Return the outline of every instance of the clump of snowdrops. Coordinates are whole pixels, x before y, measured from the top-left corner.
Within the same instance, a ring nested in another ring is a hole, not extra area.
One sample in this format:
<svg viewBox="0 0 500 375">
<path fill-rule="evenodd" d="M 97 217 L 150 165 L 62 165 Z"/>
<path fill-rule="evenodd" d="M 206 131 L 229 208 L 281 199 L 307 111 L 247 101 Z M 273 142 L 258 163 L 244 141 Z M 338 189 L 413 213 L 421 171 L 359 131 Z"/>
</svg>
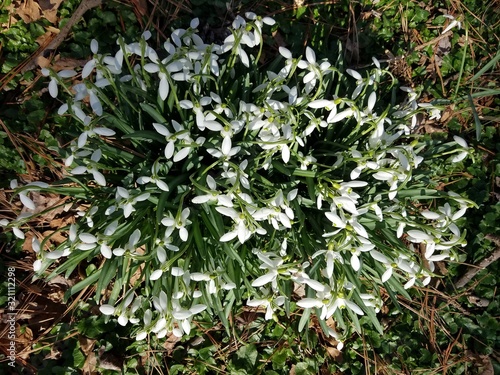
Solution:
<svg viewBox="0 0 500 375">
<path fill-rule="evenodd" d="M 72 117 L 73 142 L 62 151 L 68 177 L 52 186 L 35 182 L 16 189 L 27 211 L 12 222 L 2 222 L 23 239 L 30 210 L 36 210 L 29 191 L 38 190 L 70 196 L 79 210 L 75 224 L 63 229 L 68 239 L 58 247 L 49 247 L 49 238 L 33 238 L 33 248 L 38 255 L 33 267 L 39 275 L 71 274 L 81 262 L 99 266 L 70 290 L 71 294 L 95 283 L 101 313 L 115 317 L 121 325 L 134 324 L 136 339 L 189 334 L 197 315 L 218 316 L 227 326 L 230 313 L 243 305 L 262 309 L 267 320 L 298 309 L 302 311 L 301 330 L 314 313 L 327 333 L 343 340 L 327 321 L 331 316 L 344 333 L 361 326 L 357 317 L 365 315 L 381 330 L 377 317 L 387 295 L 394 296 L 413 286 L 429 284 L 436 262 L 455 258 L 465 242 L 456 220 L 464 214 L 470 202 L 451 192 L 437 191 L 419 170 L 425 168 L 424 145 L 412 131 L 420 111 L 439 117 L 439 110 L 427 104 L 419 106 L 417 92 L 403 87 L 404 101 L 383 108 L 378 97 L 391 89 L 392 78 L 376 59 L 366 73 L 342 69 L 319 59 L 309 46 L 301 59 L 280 46 L 278 60 L 264 66 L 260 60 L 263 43 L 263 29 L 273 25 L 275 21 L 249 13 L 236 17 L 222 45 L 205 43 L 197 33 L 198 20 L 193 20 L 189 28 L 175 30 L 159 51 L 149 45 L 150 32 L 144 33 L 137 42 L 128 44 L 118 38 L 116 54 L 100 54 L 97 41 L 91 43 L 93 57 L 80 72 L 42 70 L 50 78 L 49 93 L 56 98 L 62 90 L 68 98 L 57 114 Z M 463 139 L 457 137 L 433 154 L 444 162 L 459 162 L 471 152 Z"/>
</svg>

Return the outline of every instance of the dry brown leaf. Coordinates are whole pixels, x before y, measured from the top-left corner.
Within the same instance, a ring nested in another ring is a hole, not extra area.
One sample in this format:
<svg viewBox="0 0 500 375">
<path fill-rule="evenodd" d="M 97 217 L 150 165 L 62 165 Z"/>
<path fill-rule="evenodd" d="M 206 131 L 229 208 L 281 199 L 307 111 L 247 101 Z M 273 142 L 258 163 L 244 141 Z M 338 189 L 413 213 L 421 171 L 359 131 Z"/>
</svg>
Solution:
<svg viewBox="0 0 500 375">
<path fill-rule="evenodd" d="M 79 335 L 78 339 L 80 344 L 80 348 L 84 354 L 86 356 L 87 356 L 93 351 L 94 345 L 96 341 L 95 339 L 91 339 L 86 337 L 82 335 Z"/>
<path fill-rule="evenodd" d="M 432 125 L 428 123 L 427 122 L 424 126 L 424 129 L 425 133 L 429 134 L 439 132 L 444 132 L 444 130 L 443 129 Z"/>
<path fill-rule="evenodd" d="M 30 231 L 26 233 L 25 234 L 25 241 L 24 241 L 22 246 L 22 250 L 27 252 L 30 253 L 34 253 L 32 246 L 32 240 L 34 236 L 34 234 Z"/>
<path fill-rule="evenodd" d="M 39 5 L 33 0 L 23 0 L 20 4 L 16 4 L 15 9 L 16 14 L 26 23 L 29 23 L 40 19 L 41 15 L 41 10 Z"/>
<path fill-rule="evenodd" d="M 337 362 L 340 362 L 342 358 L 342 354 L 341 351 L 334 347 L 326 347 L 326 349 L 328 353 L 332 358 L 334 360 Z"/>
<path fill-rule="evenodd" d="M 97 358 L 95 354 L 96 353 L 91 352 L 87 357 L 82 369 L 82 373 L 85 375 L 91 375 L 99 373 L 96 371 L 97 363 Z"/>
<path fill-rule="evenodd" d="M 40 8 L 42 12 L 43 17 L 47 19 L 50 22 L 54 24 L 57 22 L 57 11 L 59 7 L 63 0 L 38 0 Z"/>
<path fill-rule="evenodd" d="M 36 41 L 40 46 L 44 46 L 49 44 L 51 40 L 55 37 L 54 36 L 58 34 L 60 30 L 54 27 L 50 26 L 46 28 L 46 32 L 42 35 L 37 38 Z"/>
<path fill-rule="evenodd" d="M 167 356 L 171 355 L 177 342 L 181 341 L 180 340 L 180 338 L 176 336 L 172 333 L 170 333 L 163 345 L 163 346 L 166 351 Z"/>
<path fill-rule="evenodd" d="M 89 61 L 87 60 L 80 59 L 66 58 L 61 58 L 54 61 L 52 68 L 56 71 L 58 71 L 67 69 L 69 70 L 77 68 L 81 68 Z"/>
<path fill-rule="evenodd" d="M 60 233 L 62 232 L 49 230 L 42 233 L 43 237 L 46 238 L 50 236 L 50 240 L 49 238 L 50 243 L 57 245 L 59 245 L 67 240 L 67 238 Z"/>
<path fill-rule="evenodd" d="M 38 67 L 39 66 L 41 68 L 45 68 L 49 67 L 51 63 L 50 60 L 42 56 L 38 56 L 36 62 Z"/>
<path fill-rule="evenodd" d="M 55 219 L 50 222 L 50 226 L 53 228 L 57 228 L 58 229 L 74 223 L 75 223 L 75 219 L 73 216 L 67 215 L 67 216 Z"/>
</svg>

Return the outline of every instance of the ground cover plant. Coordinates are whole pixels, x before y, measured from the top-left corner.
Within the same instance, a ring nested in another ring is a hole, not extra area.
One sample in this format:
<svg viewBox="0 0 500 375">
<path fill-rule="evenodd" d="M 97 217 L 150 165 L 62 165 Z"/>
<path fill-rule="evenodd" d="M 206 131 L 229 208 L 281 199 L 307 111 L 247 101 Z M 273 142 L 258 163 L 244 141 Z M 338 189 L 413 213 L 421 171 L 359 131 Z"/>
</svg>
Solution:
<svg viewBox="0 0 500 375">
<path fill-rule="evenodd" d="M 195 338 L 213 330 L 221 343 L 227 342 L 224 330 L 247 337 L 229 357 L 220 356 L 223 371 L 296 371 L 315 374 L 321 369 L 359 373 L 384 360 L 412 322 L 410 315 L 395 313 L 413 285 L 428 285 L 432 272 L 442 272 L 444 258 L 464 259 L 458 247 L 465 243 L 459 220 L 473 201 L 448 194 L 442 183 L 464 187 L 452 176 L 470 162 L 464 158 L 474 150 L 460 137 L 438 142 L 411 134 L 419 111 L 436 117 L 436 108 L 428 104 L 419 105 L 415 89 L 400 90 L 386 63 L 372 60 L 367 70 L 346 69 L 342 58 L 329 62 L 320 60 L 309 46 L 301 58 L 282 46 L 277 62 L 262 60 L 263 32 L 273 21 L 248 14 L 246 18 L 235 17 L 233 34 L 221 46 L 204 44 L 195 34 L 197 23 L 173 33 L 168 45 L 154 49 L 148 32 L 135 43 L 120 41 L 120 52 L 104 51 L 98 41 L 89 42 L 93 56 L 83 69 L 77 85 L 72 70 L 42 71 L 49 80 L 49 94 L 67 100 L 58 113 L 72 127 L 60 135 L 75 142 L 61 151 L 69 174 L 55 184 L 34 183 L 19 187 L 18 196 L 27 208 L 35 207 L 34 196 L 40 192 L 69 196 L 79 204 L 79 222 L 67 226 L 70 238 L 51 242 L 58 232 L 29 241 L 37 253 L 36 271 L 54 270 L 69 277 L 83 259 L 85 270 L 79 283 L 70 287 L 66 296 L 86 290 L 97 283 L 94 299 L 80 304 L 79 334 L 104 344 L 99 352 L 103 367 L 114 368 L 103 360 L 105 353 L 120 345 L 111 330 L 140 339 L 129 347 L 130 353 L 141 353 L 164 344 L 163 336 L 187 343 L 165 351 L 180 362 L 171 371 L 186 372 L 194 364 L 197 372 L 216 371 L 218 360 L 209 359 L 218 346 L 194 344 Z M 289 362 L 279 359 L 293 348 L 318 346 L 308 331 L 315 329 L 330 355 L 355 335 L 361 336 L 347 351 L 355 365 L 330 363 L 324 351 Z M 377 341 L 384 330 L 378 319 L 386 314 L 391 322 L 406 321 L 401 329 L 387 330 L 388 339 Z M 247 326 L 234 324 L 234 318 L 255 310 L 264 313 Z M 26 216 L 15 219 L 1 222 L 22 238 Z M 292 332 L 284 326 L 259 334 L 265 320 L 289 321 Z M 442 336 L 426 357 L 427 364 L 435 363 L 447 338 Z M 386 364 L 387 370 L 404 371 L 419 365 L 404 358 L 401 364 Z M 286 344 L 276 351 L 261 344 L 266 336 Z M 401 358 L 418 349 L 423 337 L 400 351 Z M 148 365 L 160 366 L 164 355 L 151 353 Z M 486 311 L 479 324 L 496 332 Z M 86 363 L 79 354 L 70 367 L 82 368 Z M 88 351 L 81 342 L 71 347 L 75 354 Z M 124 365 L 129 371 L 142 366 L 137 361 Z M 223 325 L 208 324 L 216 314 Z M 493 341 L 485 343 L 486 353 L 497 344 Z M 473 319 L 459 323 L 474 329 Z M 359 347 L 365 364 L 356 360 Z M 192 358 L 184 362 L 182 356 L 187 350 Z M 68 329 L 60 326 L 56 329 L 64 336 Z M 457 321 L 447 314 L 446 323 Z M 263 61 L 265 69 L 255 69 Z M 199 258 L 212 259 L 211 265 Z"/>
</svg>

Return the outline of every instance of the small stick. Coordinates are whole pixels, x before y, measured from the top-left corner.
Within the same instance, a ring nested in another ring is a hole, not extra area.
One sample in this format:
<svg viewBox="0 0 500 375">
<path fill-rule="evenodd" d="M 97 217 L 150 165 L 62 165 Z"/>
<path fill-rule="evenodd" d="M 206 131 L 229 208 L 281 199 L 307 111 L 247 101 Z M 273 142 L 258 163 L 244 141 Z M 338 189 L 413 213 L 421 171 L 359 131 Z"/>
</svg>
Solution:
<svg viewBox="0 0 500 375">
<path fill-rule="evenodd" d="M 492 234 L 488 234 L 484 237 L 497 245 L 497 247 L 491 255 L 481 261 L 477 267 L 471 268 L 455 283 L 455 288 L 459 289 L 465 286 L 475 275 L 500 258 L 500 237 Z"/>
</svg>

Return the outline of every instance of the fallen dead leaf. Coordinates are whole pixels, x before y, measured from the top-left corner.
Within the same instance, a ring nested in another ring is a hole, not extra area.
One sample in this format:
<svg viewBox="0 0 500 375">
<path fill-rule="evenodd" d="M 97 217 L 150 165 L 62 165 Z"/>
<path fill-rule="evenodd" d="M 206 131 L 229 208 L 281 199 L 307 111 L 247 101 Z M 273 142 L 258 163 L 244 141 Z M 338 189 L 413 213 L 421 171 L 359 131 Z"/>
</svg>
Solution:
<svg viewBox="0 0 500 375">
<path fill-rule="evenodd" d="M 39 4 L 32 0 L 25 0 L 21 2 L 16 4 L 15 5 L 15 11 L 18 16 L 26 23 L 30 23 L 35 21 L 41 18 L 41 10 Z"/>
<path fill-rule="evenodd" d="M 40 46 L 44 46 L 49 44 L 52 40 L 56 34 L 57 35 L 60 31 L 60 30 L 54 27 L 50 26 L 49 26 L 46 28 L 46 32 L 37 38 L 36 41 Z"/>
<path fill-rule="evenodd" d="M 51 64 L 50 60 L 42 56 L 38 56 L 40 57 L 37 57 L 37 66 L 39 66 L 41 68 L 46 68 L 50 66 Z"/>
<path fill-rule="evenodd" d="M 43 237 L 46 238 L 50 237 L 48 241 L 56 246 L 61 244 L 67 240 L 67 238 L 66 237 L 62 235 L 60 231 L 54 231 L 50 230 L 42 233 Z"/>
<path fill-rule="evenodd" d="M 342 360 L 342 355 L 341 351 L 334 347 L 326 347 L 326 349 L 328 353 L 332 358 L 333 360 L 337 362 L 341 362 Z"/>
<path fill-rule="evenodd" d="M 171 355 L 176 344 L 176 343 L 180 341 L 180 338 L 176 336 L 172 333 L 170 333 L 163 345 L 163 346 L 166 351 L 167 356 Z"/>
<path fill-rule="evenodd" d="M 85 375 L 91 375 L 99 373 L 96 371 L 97 363 L 97 358 L 95 354 L 96 353 L 91 352 L 87 357 L 82 369 L 82 373 Z"/>
<path fill-rule="evenodd" d="M 82 335 L 79 335 L 78 339 L 80 344 L 80 348 L 84 354 L 84 355 L 88 356 L 93 350 L 96 341 L 95 339 L 91 339 Z"/>
<path fill-rule="evenodd" d="M 57 11 L 59 7 L 63 0 L 38 0 L 39 4 L 43 17 L 47 19 L 50 22 L 54 24 L 57 22 Z"/>
<path fill-rule="evenodd" d="M 441 132 L 441 133 L 445 131 L 441 128 L 434 126 L 430 124 L 426 123 L 424 126 L 424 129 L 425 133 L 429 134 L 434 133 Z"/>
</svg>

